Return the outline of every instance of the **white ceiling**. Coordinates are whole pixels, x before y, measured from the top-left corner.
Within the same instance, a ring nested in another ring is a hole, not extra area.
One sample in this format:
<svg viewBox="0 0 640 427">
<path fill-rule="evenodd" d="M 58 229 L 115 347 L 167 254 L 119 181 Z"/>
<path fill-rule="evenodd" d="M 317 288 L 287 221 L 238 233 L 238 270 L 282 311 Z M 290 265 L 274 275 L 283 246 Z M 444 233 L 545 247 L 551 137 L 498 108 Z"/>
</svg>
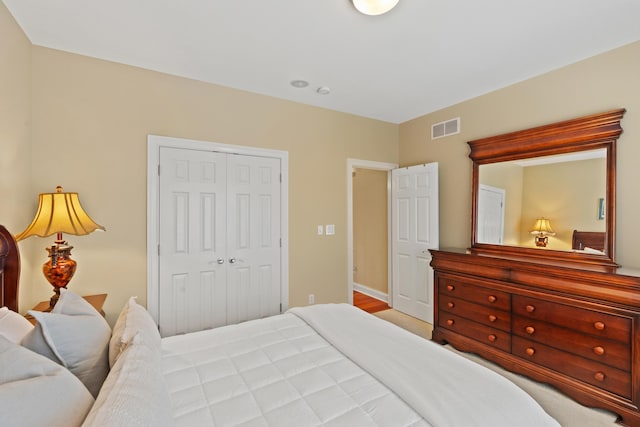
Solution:
<svg viewBox="0 0 640 427">
<path fill-rule="evenodd" d="M 396 8 L 387 14 L 373 17 L 359 14 L 347 0 L 3 0 L 33 44 L 136 66 L 394 123 L 400 123 L 640 39 L 640 0 L 401 0 Z M 307 80 L 311 85 L 301 90 L 288 83 L 295 79 Z M 330 95 L 320 95 L 315 90 L 322 85 L 331 89 Z"/>
</svg>

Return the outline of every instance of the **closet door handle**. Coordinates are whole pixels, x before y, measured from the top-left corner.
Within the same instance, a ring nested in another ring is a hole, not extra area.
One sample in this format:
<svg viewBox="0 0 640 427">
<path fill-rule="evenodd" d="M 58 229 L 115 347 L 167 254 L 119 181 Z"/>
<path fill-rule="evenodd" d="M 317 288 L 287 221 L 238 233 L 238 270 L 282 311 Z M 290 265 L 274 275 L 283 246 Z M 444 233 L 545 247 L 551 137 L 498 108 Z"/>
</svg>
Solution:
<svg viewBox="0 0 640 427">
<path fill-rule="evenodd" d="M 224 264 L 225 261 L 224 258 L 218 258 L 217 261 L 218 264 Z"/>
<path fill-rule="evenodd" d="M 232 257 L 230 258 L 228 259 L 230 260 L 228 260 L 230 264 L 234 264 L 237 261 L 236 258 Z"/>
</svg>

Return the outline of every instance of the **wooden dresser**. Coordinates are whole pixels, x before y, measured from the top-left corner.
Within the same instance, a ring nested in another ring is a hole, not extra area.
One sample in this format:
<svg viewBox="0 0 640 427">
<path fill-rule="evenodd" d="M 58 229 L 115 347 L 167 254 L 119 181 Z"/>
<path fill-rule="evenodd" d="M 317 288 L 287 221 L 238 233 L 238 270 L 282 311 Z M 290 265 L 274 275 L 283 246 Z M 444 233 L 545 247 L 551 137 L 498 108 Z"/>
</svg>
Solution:
<svg viewBox="0 0 640 427">
<path fill-rule="evenodd" d="M 470 253 L 465 250 L 431 250 L 435 279 L 435 310 L 433 340 L 440 343 L 449 343 L 460 350 L 476 353 L 510 370 L 553 385 L 584 405 L 605 408 L 621 415 L 621 423 L 631 426 L 640 426 L 640 347 L 640 278 L 595 266 L 579 267 L 515 256 L 509 257 Z"/>
</svg>

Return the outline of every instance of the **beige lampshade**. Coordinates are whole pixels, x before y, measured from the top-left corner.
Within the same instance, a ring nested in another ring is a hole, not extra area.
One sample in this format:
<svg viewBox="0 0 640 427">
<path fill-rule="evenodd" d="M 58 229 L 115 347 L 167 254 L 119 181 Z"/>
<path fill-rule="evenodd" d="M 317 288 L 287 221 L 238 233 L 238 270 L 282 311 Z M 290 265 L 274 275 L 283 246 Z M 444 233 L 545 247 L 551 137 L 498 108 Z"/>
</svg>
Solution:
<svg viewBox="0 0 640 427">
<path fill-rule="evenodd" d="M 551 227 L 549 219 L 543 217 L 538 219 L 537 219 L 532 230 L 529 232 L 533 235 L 550 235 L 552 236 L 556 234 Z"/>
<path fill-rule="evenodd" d="M 353 3 L 356 9 L 360 12 L 367 15 L 380 15 L 385 13 L 389 11 L 395 7 L 400 0 L 352 0 Z"/>
<path fill-rule="evenodd" d="M 94 222 L 85 211 L 82 207 L 79 200 L 78 193 L 72 192 L 62 192 L 62 187 L 57 187 L 55 193 L 41 193 L 39 196 L 39 205 L 38 210 L 31 224 L 21 233 L 16 236 L 16 240 L 22 240 L 31 236 L 47 237 L 57 233 L 64 233 L 74 235 L 86 235 L 98 229 L 105 231 L 104 227 Z"/>
</svg>

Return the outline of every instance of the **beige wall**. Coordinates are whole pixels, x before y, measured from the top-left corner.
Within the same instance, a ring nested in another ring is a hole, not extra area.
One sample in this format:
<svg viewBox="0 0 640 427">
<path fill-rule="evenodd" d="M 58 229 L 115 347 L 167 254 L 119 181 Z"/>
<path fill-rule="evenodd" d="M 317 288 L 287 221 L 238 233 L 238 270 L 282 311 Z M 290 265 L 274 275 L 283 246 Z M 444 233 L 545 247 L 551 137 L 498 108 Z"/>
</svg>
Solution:
<svg viewBox="0 0 640 427">
<path fill-rule="evenodd" d="M 640 41 L 574 64 L 415 119 L 400 125 L 400 145 L 399 158 L 401 166 L 431 161 L 439 161 L 440 181 L 440 247 L 467 247 L 470 243 L 471 203 L 471 165 L 467 141 L 623 107 L 628 110 L 622 122 L 624 132 L 618 142 L 616 260 L 627 268 L 640 268 L 640 252 L 637 245 L 640 240 L 640 199 L 636 188 L 640 178 L 638 163 L 640 156 L 640 74 Z M 453 117 L 461 117 L 461 134 L 430 141 L 430 125 Z"/>
<path fill-rule="evenodd" d="M 356 158 L 388 162 L 397 161 L 397 126 L 390 124 L 158 73 L 43 48 L 35 47 L 33 51 L 33 193 L 52 190 L 58 184 L 80 193 L 84 206 L 97 222 L 107 227 L 107 232 L 71 239 L 80 268 L 70 287 L 82 293 L 109 291 L 107 311 L 112 314 L 122 306 L 129 295 L 138 295 L 144 304 L 146 293 L 146 134 L 164 135 L 289 151 L 289 193 L 290 305 L 306 304 L 308 294 L 314 293 L 317 303 L 347 300 L 346 158 Z M 316 233 L 316 224 L 336 224 L 336 236 L 322 239 Z"/>
<path fill-rule="evenodd" d="M 385 294 L 388 294 L 388 220 L 387 171 L 364 169 L 356 169 L 352 182 L 353 192 L 353 225 L 354 269 L 353 278 L 354 282 Z"/>
<path fill-rule="evenodd" d="M 5 7 L 4 3 L 0 2 L 0 175 L 0 223 L 14 233 L 18 228 L 26 226 L 25 221 L 29 221 L 32 215 L 31 166 L 30 121 L 31 77 L 31 44 Z M 25 243 L 22 262 L 26 267 L 22 274 L 23 282 L 27 283 L 31 281 L 28 252 L 32 248 Z M 42 255 L 47 255 L 41 247 Z"/>
<path fill-rule="evenodd" d="M 606 196 L 606 160 L 601 158 L 580 161 L 534 166 L 524 168 L 524 173 L 522 210 L 521 239 L 520 245 L 525 246 L 535 247 L 534 238 L 529 233 L 537 218 L 542 217 L 548 218 L 556 235 L 549 238 L 547 249 L 562 250 L 571 250 L 573 230 L 606 232 L 606 222 L 598 219 L 598 199 Z"/>
<path fill-rule="evenodd" d="M 24 111 L 5 132 L 11 139 L 9 148 L 19 151 L 19 162 L 4 170 L 0 198 L 11 201 L 18 213 L 2 213 L 0 220 L 17 233 L 27 226 L 36 208 L 38 192 L 52 192 L 57 184 L 79 193 L 84 207 L 95 220 L 107 228 L 107 232 L 80 237 L 67 236 L 79 268 L 69 288 L 82 294 L 109 292 L 105 309 L 111 322 L 129 295 L 138 295 L 141 302 L 146 303 L 146 140 L 148 134 L 154 134 L 289 151 L 289 190 L 290 306 L 306 304 L 308 294 L 314 293 L 317 303 L 347 301 L 346 172 L 347 158 L 397 163 L 398 125 L 313 107 L 35 46 L 30 47 L 4 7 L 0 10 L 2 46 L 22 45 L 14 61 L 4 62 L 0 73 L 13 89 L 17 82 L 23 88 L 10 99 L 0 99 L 3 110 L 22 106 Z M 30 238 L 20 244 L 24 254 L 34 261 L 26 263 L 35 278 L 21 285 L 21 311 L 50 296 L 51 288 L 39 271 L 40 264 L 45 261 L 48 239 Z M 336 236 L 322 238 L 316 234 L 316 224 L 336 224 Z M 18 188 L 4 176 L 17 176 Z M 12 29 L 7 31 L 4 21 L 10 21 Z M 23 249 L 34 247 L 33 254 Z M 8 41 L 5 34 L 18 41 Z"/>
</svg>

